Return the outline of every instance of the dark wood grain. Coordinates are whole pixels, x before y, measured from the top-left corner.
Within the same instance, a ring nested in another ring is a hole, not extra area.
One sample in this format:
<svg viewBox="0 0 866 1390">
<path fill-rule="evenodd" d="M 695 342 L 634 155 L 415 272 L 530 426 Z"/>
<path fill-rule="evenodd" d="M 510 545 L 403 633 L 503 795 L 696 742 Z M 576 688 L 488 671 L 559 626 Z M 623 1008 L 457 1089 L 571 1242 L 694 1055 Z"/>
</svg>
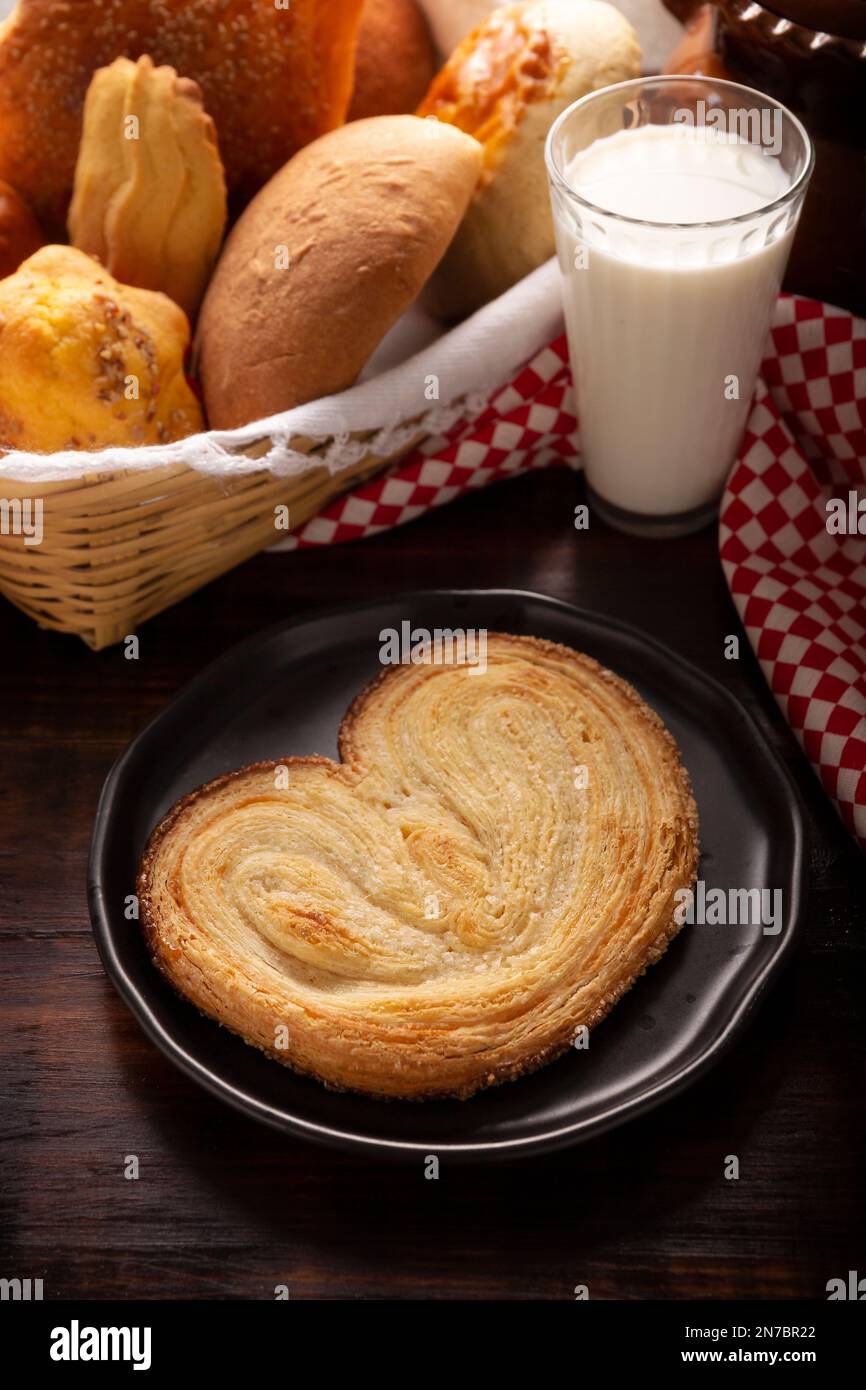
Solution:
<svg viewBox="0 0 866 1390">
<path fill-rule="evenodd" d="M 76 640 L 41 632 L 6 604 L 0 612 L 4 674 L 0 788 L 2 895 L 2 1276 L 43 1277 L 46 1296 L 271 1298 L 276 1284 L 288 1283 L 293 1297 L 572 1297 L 575 1284 L 589 1284 L 591 1298 L 823 1297 L 826 1280 L 866 1266 L 862 1193 L 863 1151 L 865 868 L 776 709 L 744 640 L 740 661 L 724 660 L 724 637 L 740 630 L 709 533 L 666 544 L 629 540 L 595 523 L 587 534 L 571 527 L 582 484 L 566 470 L 551 470 L 489 489 L 397 531 L 351 546 L 260 557 L 142 628 L 140 661 L 125 661 L 120 647 L 94 655 Z M 631 621 L 726 683 L 752 711 L 795 774 L 808 806 L 812 869 L 808 923 L 799 951 L 734 1049 L 708 1079 L 653 1114 L 582 1148 L 510 1166 L 443 1169 L 439 1182 L 425 1181 L 421 1165 L 387 1166 L 290 1141 L 237 1117 L 176 1072 L 145 1038 L 104 977 L 90 934 L 84 888 L 89 835 L 102 779 L 129 739 L 184 682 L 232 643 L 273 621 L 351 599 L 434 585 L 515 586 L 538 590 Z M 740 1181 L 723 1179 L 724 1158 L 740 1155 Z M 140 1158 L 140 1180 L 123 1179 L 124 1156 Z"/>
</svg>

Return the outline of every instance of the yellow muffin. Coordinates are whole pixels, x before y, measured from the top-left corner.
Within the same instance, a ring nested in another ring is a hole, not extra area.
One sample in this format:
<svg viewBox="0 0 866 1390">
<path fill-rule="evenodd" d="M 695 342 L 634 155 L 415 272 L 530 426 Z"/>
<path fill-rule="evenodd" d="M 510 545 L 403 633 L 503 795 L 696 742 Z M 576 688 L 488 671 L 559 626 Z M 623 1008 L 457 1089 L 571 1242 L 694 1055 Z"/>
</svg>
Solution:
<svg viewBox="0 0 866 1390">
<path fill-rule="evenodd" d="M 184 375 L 184 357 L 191 332 L 184 312 L 164 294 L 122 285 L 91 257 L 69 246 L 52 245 L 41 248 L 0 284 L 0 448 L 44 452 L 167 443 L 203 429 L 202 411 Z"/>
</svg>

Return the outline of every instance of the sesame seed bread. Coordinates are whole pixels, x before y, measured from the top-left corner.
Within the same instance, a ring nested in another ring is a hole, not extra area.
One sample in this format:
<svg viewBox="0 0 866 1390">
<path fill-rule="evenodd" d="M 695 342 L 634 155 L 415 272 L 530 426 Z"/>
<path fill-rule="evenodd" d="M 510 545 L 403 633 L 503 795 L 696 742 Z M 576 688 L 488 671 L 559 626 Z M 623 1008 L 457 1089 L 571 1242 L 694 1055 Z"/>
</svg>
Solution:
<svg viewBox="0 0 866 1390">
<path fill-rule="evenodd" d="M 63 229 L 73 183 L 85 95 L 94 72 L 120 56 L 136 59 L 144 54 L 200 84 L 207 113 L 214 119 L 230 192 L 240 201 L 248 199 L 297 149 L 343 121 L 351 95 L 356 32 L 363 0 L 295 0 L 283 7 L 254 0 L 114 0 L 21 0 L 0 29 L 0 176 L 19 191 L 47 230 L 57 234 Z"/>
</svg>

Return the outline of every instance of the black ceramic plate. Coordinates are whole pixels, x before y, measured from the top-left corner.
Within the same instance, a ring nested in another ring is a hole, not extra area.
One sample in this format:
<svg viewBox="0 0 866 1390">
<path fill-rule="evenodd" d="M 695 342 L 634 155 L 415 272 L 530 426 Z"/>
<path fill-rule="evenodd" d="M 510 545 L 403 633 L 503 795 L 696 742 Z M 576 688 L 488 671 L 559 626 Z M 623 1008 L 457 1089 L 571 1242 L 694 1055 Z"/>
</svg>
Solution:
<svg viewBox="0 0 866 1390">
<path fill-rule="evenodd" d="M 230 651 L 190 684 L 133 742 L 107 778 L 98 811 L 91 851 L 89 897 L 96 940 L 107 972 L 151 1039 L 192 1078 L 242 1112 L 291 1134 L 372 1153 L 508 1157 L 578 1142 L 650 1108 L 699 1077 L 742 1026 L 762 990 L 792 945 L 804 896 L 803 831 L 799 801 L 788 776 L 750 718 L 730 694 L 675 654 L 623 625 L 542 596 L 514 591 L 439 591 L 356 605 L 267 630 Z M 177 997 L 149 961 L 138 926 L 124 914 L 148 832 L 179 797 L 221 773 L 257 760 L 317 752 L 335 757 L 338 724 L 352 698 L 379 670 L 380 631 L 406 621 L 423 628 L 481 628 L 546 637 L 589 653 L 633 683 L 673 731 L 691 776 L 700 815 L 703 855 L 699 874 L 709 887 L 782 889 L 783 930 L 771 936 L 754 926 L 688 926 L 592 1036 L 591 1045 L 520 1081 L 494 1088 L 466 1102 L 386 1103 L 328 1091 L 271 1061 Z"/>
</svg>

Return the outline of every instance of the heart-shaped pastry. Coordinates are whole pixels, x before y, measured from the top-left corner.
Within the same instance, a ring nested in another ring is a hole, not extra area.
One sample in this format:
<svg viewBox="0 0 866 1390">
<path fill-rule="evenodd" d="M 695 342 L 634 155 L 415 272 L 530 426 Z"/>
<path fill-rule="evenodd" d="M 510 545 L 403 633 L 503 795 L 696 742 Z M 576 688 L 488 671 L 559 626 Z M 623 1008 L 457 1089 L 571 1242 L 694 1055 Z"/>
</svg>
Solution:
<svg viewBox="0 0 866 1390">
<path fill-rule="evenodd" d="M 392 666 L 354 701 L 339 730 L 340 764 L 318 756 L 255 764 L 215 780 L 180 801 L 151 835 L 138 877 L 141 919 L 153 958 L 174 986 L 201 1009 L 274 1058 L 329 1085 L 384 1097 L 462 1096 L 533 1070 L 585 1037 L 677 933 L 675 893 L 693 884 L 698 856 L 697 812 L 675 743 L 660 720 L 625 681 L 569 648 L 529 637 L 489 635 L 484 664 L 434 663 L 435 648 L 419 652 L 429 663 Z"/>
</svg>

